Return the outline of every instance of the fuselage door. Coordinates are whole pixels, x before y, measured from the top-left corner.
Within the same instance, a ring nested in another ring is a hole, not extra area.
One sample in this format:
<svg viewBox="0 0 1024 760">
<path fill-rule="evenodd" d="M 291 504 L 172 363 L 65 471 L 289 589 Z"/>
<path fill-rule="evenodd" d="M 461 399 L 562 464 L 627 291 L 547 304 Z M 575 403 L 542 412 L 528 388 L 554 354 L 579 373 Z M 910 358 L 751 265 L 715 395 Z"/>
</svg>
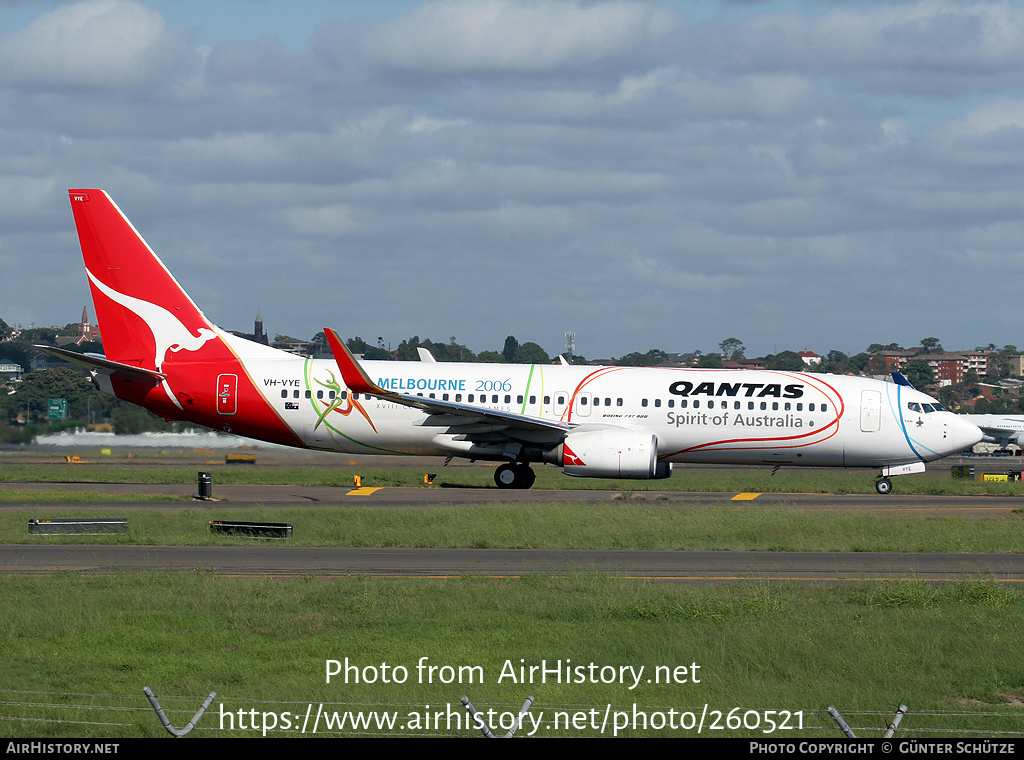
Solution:
<svg viewBox="0 0 1024 760">
<path fill-rule="evenodd" d="M 860 425 L 863 432 L 877 432 L 880 428 L 881 404 L 881 392 L 872 390 L 866 390 L 861 393 Z"/>
<path fill-rule="evenodd" d="M 220 415 L 234 415 L 237 410 L 237 375 L 233 374 L 219 374 L 217 380 L 217 410 Z"/>
<path fill-rule="evenodd" d="M 574 415 L 578 417 L 585 417 L 591 415 L 592 398 L 590 392 L 580 392 L 576 397 Z"/>
<path fill-rule="evenodd" d="M 565 412 L 568 402 L 568 394 L 564 391 L 554 391 L 552 398 L 552 414 L 555 419 L 561 419 Z"/>
</svg>

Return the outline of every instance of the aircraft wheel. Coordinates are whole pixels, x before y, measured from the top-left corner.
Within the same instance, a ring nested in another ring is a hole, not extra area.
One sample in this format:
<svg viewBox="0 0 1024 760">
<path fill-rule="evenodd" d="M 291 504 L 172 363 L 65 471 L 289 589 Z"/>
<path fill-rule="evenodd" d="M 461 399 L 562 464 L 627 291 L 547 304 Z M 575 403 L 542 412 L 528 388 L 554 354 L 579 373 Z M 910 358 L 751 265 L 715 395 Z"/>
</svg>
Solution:
<svg viewBox="0 0 1024 760">
<path fill-rule="evenodd" d="M 494 475 L 494 481 L 499 488 L 506 489 L 528 489 L 534 484 L 536 475 L 528 465 L 507 463 L 496 468 Z"/>
<path fill-rule="evenodd" d="M 519 487 L 523 489 L 528 489 L 532 487 L 536 479 L 536 475 L 532 469 L 527 464 L 520 464 L 515 467 L 519 471 L 521 478 L 521 484 Z"/>
<path fill-rule="evenodd" d="M 506 463 L 495 469 L 494 476 L 495 483 L 499 488 L 506 489 L 510 489 L 519 487 L 518 483 L 521 481 L 522 477 L 514 464 Z"/>
<path fill-rule="evenodd" d="M 877 493 L 884 495 L 891 493 L 893 486 L 891 481 L 887 478 L 881 478 L 876 481 L 875 486 Z"/>
</svg>

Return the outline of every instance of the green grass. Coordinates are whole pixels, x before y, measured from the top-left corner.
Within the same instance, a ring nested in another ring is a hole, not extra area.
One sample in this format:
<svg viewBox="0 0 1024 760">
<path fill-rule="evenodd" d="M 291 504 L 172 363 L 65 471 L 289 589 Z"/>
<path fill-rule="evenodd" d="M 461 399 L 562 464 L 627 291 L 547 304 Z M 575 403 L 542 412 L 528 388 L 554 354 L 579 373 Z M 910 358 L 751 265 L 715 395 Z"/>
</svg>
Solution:
<svg viewBox="0 0 1024 760">
<path fill-rule="evenodd" d="M 417 580 L 359 579 L 268 581 L 218 578 L 204 573 L 133 573 L 104 577 L 60 573 L 49 578 L 9 577 L 3 583 L 0 652 L 5 664 L 1 733 L 6 736 L 164 736 L 140 691 L 147 684 L 171 708 L 171 721 L 181 727 L 210 690 L 219 694 L 198 733 L 218 736 L 219 711 L 305 711 L 307 703 L 329 703 L 328 710 L 395 710 L 403 714 L 457 703 L 464 693 L 481 709 L 517 710 L 528 694 L 536 697 L 533 713 L 618 710 L 721 710 L 805 710 L 804 727 L 781 738 L 840 737 L 824 708 L 835 704 L 864 737 L 878 737 L 900 701 L 910 706 L 900 736 L 1022 733 L 1024 677 L 1019 658 L 1024 602 L 1021 591 L 983 582 L 934 587 L 919 583 L 829 587 L 751 584 L 720 588 L 654 584 L 585 575 L 561 578 Z M 644 680 L 633 690 L 621 683 L 518 683 L 501 672 L 558 660 L 578 665 L 645 666 Z M 364 673 L 382 672 L 382 664 L 408 669 L 407 683 L 357 683 L 340 675 L 326 684 L 326 661 L 347 659 Z M 422 657 L 435 666 L 479 666 L 482 682 L 421 683 L 415 667 Z M 656 666 L 687 667 L 700 683 L 650 684 L 645 681 Z M 545 729 L 545 736 L 596 735 L 595 729 Z M 648 730 L 649 735 L 679 735 L 693 732 Z M 19 721 L 42 716 L 71 723 Z M 709 735 L 763 735 L 722 730 Z M 425 731 L 473 736 L 473 731 Z"/>
<path fill-rule="evenodd" d="M 934 586 L 917 582 L 836 585 L 738 583 L 720 587 L 652 583 L 591 575 L 448 579 L 306 578 L 280 580 L 222 578 L 200 571 L 176 573 L 127 572 L 103 576 L 58 572 L 46 577 L 2 576 L 0 587 L 0 735 L 11 737 L 166 737 L 140 690 L 152 686 L 176 726 L 183 726 L 210 690 L 219 694 L 194 736 L 253 735 L 260 732 L 219 731 L 220 711 L 253 720 L 264 712 L 304 714 L 309 703 L 333 711 L 463 712 L 457 698 L 466 693 L 481 710 L 517 711 L 528 694 L 537 697 L 530 714 L 544 716 L 540 736 L 598 735 L 597 729 L 553 727 L 554 712 L 576 715 L 587 726 L 606 710 L 650 713 L 720 711 L 722 726 L 730 710 L 803 710 L 804 729 L 785 732 L 707 730 L 701 735 L 801 739 L 842 736 L 824 710 L 834 704 L 862 737 L 879 737 L 901 701 L 911 709 L 900 726 L 899 738 L 1024 736 L 1024 670 L 1020 668 L 1024 591 L 1006 583 L 964 582 Z M 812 511 L 729 502 L 698 508 L 651 499 L 584 505 L 570 503 L 453 505 L 411 509 L 350 506 L 235 509 L 222 504 L 189 504 L 183 509 L 116 510 L 131 525 L 127 536 L 60 538 L 28 536 L 28 517 L 99 516 L 102 506 L 46 508 L 46 515 L 0 513 L 0 543 L 261 544 L 259 540 L 210 536 L 210 519 L 267 520 L 295 525 L 294 545 L 878 551 L 1023 552 L 1022 510 L 976 516 L 838 510 Z M 870 492 L 872 474 L 823 471 L 707 470 L 682 468 L 669 482 L 603 482 L 612 491 L 674 488 L 703 491 Z M 700 683 L 642 684 L 632 690 L 620 683 L 514 683 L 502 670 L 562 660 L 580 665 L 688 668 L 698 663 Z M 207 467 L 217 483 L 349 485 L 355 471 L 370 485 L 420 485 L 425 468 L 384 471 L 308 466 Z M 195 483 L 196 464 L 27 464 L 3 462 L 0 479 Z M 930 473 L 896 480 L 898 491 L 1020 494 L 1020 485 L 972 483 Z M 346 658 L 366 673 L 381 672 L 383 664 L 408 668 L 407 683 L 325 683 L 325 663 Z M 423 656 L 429 665 L 478 666 L 484 680 L 474 683 L 420 682 L 415 667 Z M 489 467 L 438 469 L 441 484 L 491 487 Z M 540 469 L 537 488 L 601 486 Z M 477 735 L 475 730 L 373 730 L 356 735 Z M 695 735 L 652 729 L 620 735 Z"/>
<path fill-rule="evenodd" d="M 129 532 L 113 536 L 53 537 L 28 535 L 28 519 L 110 516 L 99 507 L 0 513 L 0 543 L 83 543 L 161 545 L 257 545 L 260 539 L 211 535 L 208 523 L 213 519 L 291 523 L 294 531 L 289 545 L 313 546 L 688 550 L 975 552 L 1024 552 L 1024 513 L 1011 511 L 981 516 L 854 511 L 818 511 L 750 506 L 735 507 L 728 501 L 717 507 L 659 506 L 658 501 L 599 504 L 556 503 L 443 505 L 434 507 L 377 509 L 360 506 L 296 507 L 241 509 L 217 505 L 192 506 L 181 510 L 116 510 L 116 516 L 128 518 Z"/>
</svg>

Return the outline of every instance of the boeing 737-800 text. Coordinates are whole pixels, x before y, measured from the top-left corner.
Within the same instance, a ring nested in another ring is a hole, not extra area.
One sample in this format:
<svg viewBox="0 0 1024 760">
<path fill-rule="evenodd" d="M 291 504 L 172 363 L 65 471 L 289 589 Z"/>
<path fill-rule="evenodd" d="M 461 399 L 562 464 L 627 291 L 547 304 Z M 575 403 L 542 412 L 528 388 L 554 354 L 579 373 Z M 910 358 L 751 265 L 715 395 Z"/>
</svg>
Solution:
<svg viewBox="0 0 1024 760">
<path fill-rule="evenodd" d="M 923 471 L 926 462 L 963 450 L 982 439 L 980 429 L 944 410 L 933 398 L 908 387 L 865 378 L 793 372 L 465 363 L 358 361 L 333 329 L 325 331 L 335 361 L 299 357 L 230 334 L 208 321 L 104 190 L 88 189 L 69 191 L 105 353 L 102 357 L 49 348 L 51 352 L 88 369 L 98 389 L 162 415 L 278 444 L 350 453 L 457 457 L 500 462 L 493 479 L 503 488 L 529 488 L 535 479 L 531 464 L 552 463 L 571 476 L 638 479 L 669 478 L 674 462 L 878 468 L 877 491 L 888 494 L 892 476 Z"/>
</svg>

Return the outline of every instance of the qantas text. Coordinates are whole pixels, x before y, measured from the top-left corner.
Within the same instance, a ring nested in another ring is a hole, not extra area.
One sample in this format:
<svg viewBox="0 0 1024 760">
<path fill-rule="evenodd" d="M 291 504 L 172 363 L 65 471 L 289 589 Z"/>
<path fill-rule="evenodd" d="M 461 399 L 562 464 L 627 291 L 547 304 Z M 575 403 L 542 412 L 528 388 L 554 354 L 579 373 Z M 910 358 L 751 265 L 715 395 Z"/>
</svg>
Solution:
<svg viewBox="0 0 1024 760">
<path fill-rule="evenodd" d="M 696 385 L 687 381 L 679 381 L 669 385 L 669 392 L 675 395 L 684 396 L 700 395 L 715 396 L 769 397 L 794 399 L 803 397 L 804 388 L 803 384 L 791 384 L 784 387 L 780 384 L 748 383 L 725 383 L 703 382 Z"/>
</svg>

